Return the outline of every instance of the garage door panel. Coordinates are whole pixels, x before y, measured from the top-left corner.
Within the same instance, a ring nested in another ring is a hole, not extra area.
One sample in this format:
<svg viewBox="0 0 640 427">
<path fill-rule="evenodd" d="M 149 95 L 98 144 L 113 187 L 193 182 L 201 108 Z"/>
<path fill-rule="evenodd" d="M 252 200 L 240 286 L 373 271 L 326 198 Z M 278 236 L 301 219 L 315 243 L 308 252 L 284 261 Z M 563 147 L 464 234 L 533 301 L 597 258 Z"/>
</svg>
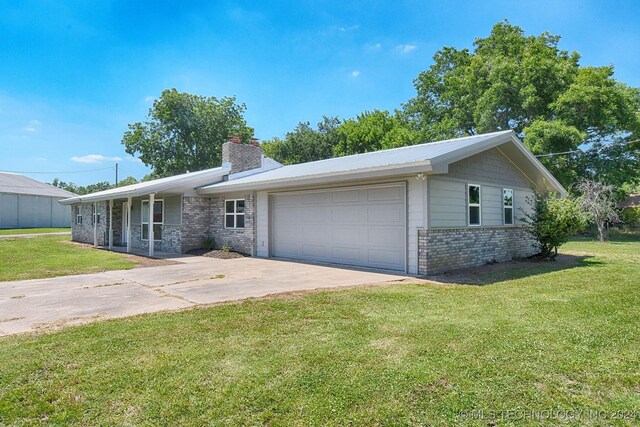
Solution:
<svg viewBox="0 0 640 427">
<path fill-rule="evenodd" d="M 396 251 L 387 250 L 379 249 L 368 249 L 368 259 L 369 263 L 382 266 L 386 266 L 392 268 L 397 265 L 403 261 L 403 257 Z"/>
<path fill-rule="evenodd" d="M 332 208 L 332 212 L 331 219 L 334 223 L 353 223 L 355 224 L 360 222 L 362 216 L 358 205 L 349 205 L 347 206 L 337 206 Z"/>
<path fill-rule="evenodd" d="M 331 202 L 331 194 L 323 192 L 317 192 L 315 193 L 311 193 L 302 195 L 302 205 L 325 205 Z"/>
<path fill-rule="evenodd" d="M 372 189 L 367 190 L 367 201 L 390 201 L 397 202 L 404 201 L 404 196 L 405 192 L 404 187 L 393 186 L 395 187 L 387 187 Z"/>
<path fill-rule="evenodd" d="M 367 221 L 370 223 L 377 223 L 394 224 L 399 225 L 404 223 L 405 213 L 404 206 L 388 205 L 372 205 L 367 207 Z"/>
<path fill-rule="evenodd" d="M 332 251 L 332 259 L 337 260 L 341 260 L 345 263 L 358 263 L 361 259 L 361 249 L 352 247 L 334 247 Z"/>
<path fill-rule="evenodd" d="M 345 190 L 343 191 L 336 191 L 332 192 L 332 202 L 337 203 L 348 203 L 359 202 L 361 198 L 362 190 Z"/>
<path fill-rule="evenodd" d="M 323 245 L 303 244 L 301 250 L 302 255 L 306 258 L 310 259 L 314 259 L 324 260 L 328 258 L 327 247 Z"/>
<path fill-rule="evenodd" d="M 334 243 L 343 244 L 355 243 L 358 244 L 362 239 L 361 235 L 363 230 L 358 227 L 344 227 L 334 226 L 331 231 L 332 235 L 332 240 Z"/>
<path fill-rule="evenodd" d="M 397 270 L 404 271 L 406 252 L 406 205 L 405 198 L 406 190 L 404 184 L 379 187 L 364 186 L 350 189 L 315 191 L 293 195 L 273 195 L 271 199 L 273 256 Z"/>
<path fill-rule="evenodd" d="M 302 213 L 302 223 L 326 223 L 330 222 L 331 214 L 331 207 L 317 206 L 319 207 L 307 207 L 303 208 Z"/>
<path fill-rule="evenodd" d="M 274 216 L 277 216 L 281 221 L 285 222 L 300 223 L 302 216 L 302 208 L 291 206 L 293 207 L 275 209 Z"/>
<path fill-rule="evenodd" d="M 396 228 L 369 228 L 365 231 L 367 232 L 367 242 L 369 246 L 385 247 L 386 246 L 397 247 L 401 246 L 404 242 L 404 238 L 403 234 L 399 233 Z"/>
<path fill-rule="evenodd" d="M 302 242 L 317 242 L 325 244 L 330 244 L 332 240 L 332 227 L 329 225 L 318 226 L 318 225 L 307 227 L 303 227 L 300 234 L 298 235 L 302 237 Z"/>
</svg>

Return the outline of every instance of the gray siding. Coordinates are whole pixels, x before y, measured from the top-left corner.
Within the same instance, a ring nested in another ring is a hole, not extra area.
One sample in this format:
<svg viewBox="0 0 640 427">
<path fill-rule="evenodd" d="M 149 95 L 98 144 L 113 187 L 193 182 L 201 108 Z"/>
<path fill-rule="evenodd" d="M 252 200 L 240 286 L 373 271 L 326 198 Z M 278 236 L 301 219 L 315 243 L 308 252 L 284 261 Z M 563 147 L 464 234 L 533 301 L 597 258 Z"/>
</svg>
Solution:
<svg viewBox="0 0 640 427">
<path fill-rule="evenodd" d="M 5 193 L 0 193 L 0 228 L 68 227 L 71 225 L 70 218 L 70 207 L 58 204 L 59 198 L 48 196 L 29 195 Z"/>
<path fill-rule="evenodd" d="M 500 186 L 504 186 L 509 185 L 510 187 L 529 188 L 533 185 L 529 179 L 521 172 L 517 168 L 513 163 L 500 152 L 498 148 L 494 148 L 451 164 L 448 172 L 446 176 L 452 178 L 456 178 L 473 182 L 477 181 L 488 184 L 494 184 Z"/>
<path fill-rule="evenodd" d="M 527 177 L 496 148 L 490 150 L 451 164 L 447 174 L 435 175 L 429 178 L 428 210 L 429 214 L 429 228 L 455 228 L 468 226 L 467 191 L 467 184 L 476 184 L 481 186 L 481 226 L 486 227 L 503 226 L 503 209 L 502 192 L 504 188 L 514 189 L 514 209 L 515 225 L 522 225 L 523 209 L 530 209 L 526 201 L 527 197 L 533 195 L 532 184 Z"/>
<path fill-rule="evenodd" d="M 428 205 L 429 211 L 430 227 L 463 227 L 467 225 L 466 212 L 466 183 L 433 177 L 429 179 L 429 191 L 428 189 L 429 201 Z"/>
</svg>

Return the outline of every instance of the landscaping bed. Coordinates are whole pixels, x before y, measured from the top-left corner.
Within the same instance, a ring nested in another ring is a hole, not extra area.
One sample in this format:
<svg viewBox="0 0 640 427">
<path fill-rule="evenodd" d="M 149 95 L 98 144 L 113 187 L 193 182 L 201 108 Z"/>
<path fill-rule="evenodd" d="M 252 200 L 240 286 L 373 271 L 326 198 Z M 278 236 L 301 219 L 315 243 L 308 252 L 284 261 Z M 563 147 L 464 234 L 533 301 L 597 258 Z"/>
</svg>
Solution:
<svg viewBox="0 0 640 427">
<path fill-rule="evenodd" d="M 225 250 L 198 249 L 194 249 L 186 252 L 186 254 L 198 256 L 203 256 L 212 258 L 223 259 L 231 259 L 240 258 L 248 256 L 248 255 L 237 252 Z"/>
</svg>

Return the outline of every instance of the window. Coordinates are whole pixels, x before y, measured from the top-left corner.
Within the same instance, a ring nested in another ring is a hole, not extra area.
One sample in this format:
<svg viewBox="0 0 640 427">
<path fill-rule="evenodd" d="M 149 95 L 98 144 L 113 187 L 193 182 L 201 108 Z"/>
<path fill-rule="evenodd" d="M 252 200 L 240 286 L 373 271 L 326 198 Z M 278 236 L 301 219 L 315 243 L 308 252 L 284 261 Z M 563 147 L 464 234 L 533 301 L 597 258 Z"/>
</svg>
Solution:
<svg viewBox="0 0 640 427">
<path fill-rule="evenodd" d="M 513 206 L 513 189 L 503 189 L 503 195 L 504 225 L 514 225 Z"/>
<path fill-rule="evenodd" d="M 82 224 L 82 215 L 81 206 L 75 206 L 75 210 L 76 224 Z"/>
<path fill-rule="evenodd" d="M 162 240 L 162 228 L 164 216 L 164 207 L 163 200 L 154 200 L 152 217 L 153 225 L 154 241 Z M 149 235 L 148 225 L 149 223 L 149 201 L 147 200 L 142 201 L 142 240 L 149 240 Z"/>
<path fill-rule="evenodd" d="M 91 204 L 92 210 L 92 220 L 91 225 L 95 225 L 96 223 L 96 219 L 98 224 L 100 223 L 100 218 L 101 216 L 99 212 L 96 215 L 96 204 Z"/>
<path fill-rule="evenodd" d="M 481 226 L 481 189 L 479 185 L 468 184 L 468 210 L 469 226 Z"/>
<path fill-rule="evenodd" d="M 245 211 L 245 199 L 239 199 L 237 200 L 225 200 L 225 228 L 232 229 L 244 229 Z"/>
</svg>

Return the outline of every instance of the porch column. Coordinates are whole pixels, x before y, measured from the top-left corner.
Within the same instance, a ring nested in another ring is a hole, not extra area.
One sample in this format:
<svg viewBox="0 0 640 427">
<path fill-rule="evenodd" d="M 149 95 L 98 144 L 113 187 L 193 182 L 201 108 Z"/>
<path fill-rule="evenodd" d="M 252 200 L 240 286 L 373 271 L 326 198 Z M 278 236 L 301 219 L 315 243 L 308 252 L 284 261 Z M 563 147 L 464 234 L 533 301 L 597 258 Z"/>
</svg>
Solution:
<svg viewBox="0 0 640 427">
<path fill-rule="evenodd" d="M 153 193 L 149 195 L 149 200 L 148 207 L 149 211 L 148 216 L 148 234 L 149 254 L 150 258 L 154 256 L 154 241 L 153 222 L 154 200 L 155 194 Z"/>
<path fill-rule="evenodd" d="M 108 240 L 109 238 L 108 244 L 109 250 L 112 250 L 113 246 L 113 200 L 109 200 L 109 231 Z"/>
<path fill-rule="evenodd" d="M 93 217 L 92 217 L 94 228 L 94 247 L 98 247 L 98 240 L 97 225 L 98 219 L 97 202 L 94 202 L 93 207 Z"/>
<path fill-rule="evenodd" d="M 126 230 L 127 250 L 126 248 L 127 253 L 131 253 L 131 214 L 132 198 L 128 196 L 127 211 L 127 219 Z"/>
</svg>

